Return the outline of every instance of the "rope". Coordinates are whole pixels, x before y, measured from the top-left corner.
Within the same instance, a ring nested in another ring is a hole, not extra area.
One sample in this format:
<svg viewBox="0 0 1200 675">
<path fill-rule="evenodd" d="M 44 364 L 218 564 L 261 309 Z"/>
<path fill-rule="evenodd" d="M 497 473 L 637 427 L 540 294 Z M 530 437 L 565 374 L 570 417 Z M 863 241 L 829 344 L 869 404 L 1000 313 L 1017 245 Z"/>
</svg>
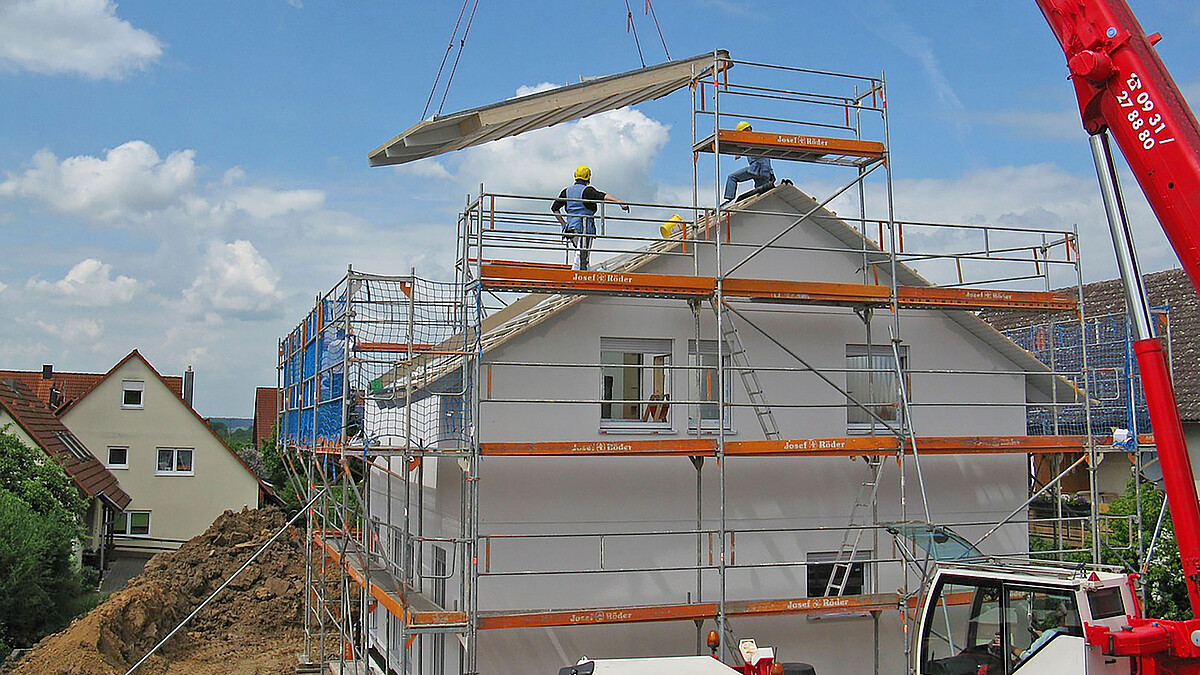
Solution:
<svg viewBox="0 0 1200 675">
<path fill-rule="evenodd" d="M 646 0 L 646 11 L 652 18 L 661 41 L 668 61 L 672 60 L 671 59 L 665 40 L 654 9 L 651 0 Z"/>
<path fill-rule="evenodd" d="M 425 119 L 432 100 L 449 54 L 453 47 L 454 39 L 457 34 L 469 0 L 464 0 L 459 16 L 444 54 L 424 109 L 420 119 Z"/>
<path fill-rule="evenodd" d="M 632 11 L 628 0 L 624 0 L 627 8 L 627 33 L 631 32 L 635 40 L 635 44 L 642 67 L 645 68 L 646 64 L 643 56 L 638 37 L 635 24 L 634 24 Z"/>
<path fill-rule="evenodd" d="M 462 37 L 460 40 L 459 50 L 447 80 L 445 89 L 436 114 L 440 115 L 443 107 L 461 55 L 465 46 L 465 41 L 470 30 L 480 0 L 475 0 L 474 4 Z"/>
</svg>

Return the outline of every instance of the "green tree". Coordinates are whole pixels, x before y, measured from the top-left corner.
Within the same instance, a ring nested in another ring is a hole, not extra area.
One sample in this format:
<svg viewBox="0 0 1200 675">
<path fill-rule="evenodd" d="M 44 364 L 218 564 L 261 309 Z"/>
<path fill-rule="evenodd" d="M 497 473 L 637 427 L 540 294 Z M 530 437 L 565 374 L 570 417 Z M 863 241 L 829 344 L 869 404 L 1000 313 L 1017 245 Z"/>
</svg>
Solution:
<svg viewBox="0 0 1200 675">
<path fill-rule="evenodd" d="M 1111 519 L 1110 532 L 1102 549 L 1102 562 L 1122 566 L 1137 572 L 1143 565 L 1147 569 L 1141 581 L 1146 591 L 1147 615 L 1156 618 L 1179 620 L 1191 618 L 1190 605 L 1182 571 L 1181 559 L 1168 506 L 1163 527 L 1149 561 L 1136 560 L 1137 524 L 1135 519 Z M 1166 500 L 1165 494 L 1149 481 L 1142 480 L 1140 484 L 1134 479 L 1130 479 L 1124 492 L 1110 503 L 1108 514 L 1112 516 L 1133 516 L 1137 513 L 1139 492 L 1143 517 L 1142 534 L 1146 547 L 1152 541 L 1159 514 Z M 1132 544 L 1132 550 L 1121 550 L 1124 544 Z"/>
<path fill-rule="evenodd" d="M 81 571 L 75 561 L 74 546 L 84 533 L 82 518 L 88 504 L 60 466 L 37 449 L 28 447 L 5 427 L 0 429 L 0 640 L 12 647 L 27 646 L 48 633 L 61 629 L 75 614 L 85 593 Z"/>
</svg>

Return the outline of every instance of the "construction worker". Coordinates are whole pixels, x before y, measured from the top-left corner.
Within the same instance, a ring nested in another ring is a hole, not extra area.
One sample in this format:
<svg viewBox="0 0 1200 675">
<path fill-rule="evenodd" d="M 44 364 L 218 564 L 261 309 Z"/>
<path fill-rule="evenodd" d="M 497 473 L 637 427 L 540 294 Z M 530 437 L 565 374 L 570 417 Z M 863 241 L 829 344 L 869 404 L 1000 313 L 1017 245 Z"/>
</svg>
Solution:
<svg viewBox="0 0 1200 675">
<path fill-rule="evenodd" d="M 595 216 L 598 201 L 606 201 L 616 203 L 627 213 L 631 209 L 616 197 L 598 190 L 590 185 L 591 171 L 589 167 L 580 165 L 574 173 L 575 182 L 561 191 L 559 196 L 552 204 L 551 209 L 563 229 L 563 236 L 568 248 L 574 246 L 577 250 L 577 258 L 573 269 L 584 270 L 588 269 L 588 261 L 592 239 L 596 235 Z M 565 208 L 566 218 L 560 213 Z"/>
<path fill-rule="evenodd" d="M 755 190 L 774 185 L 775 179 L 769 158 L 755 157 L 747 155 L 748 166 L 731 173 L 727 178 L 724 191 L 724 202 L 729 203 L 736 197 L 738 183 L 753 180 Z M 736 126 L 736 131 L 753 131 L 752 126 L 748 121 L 742 120 Z"/>
</svg>

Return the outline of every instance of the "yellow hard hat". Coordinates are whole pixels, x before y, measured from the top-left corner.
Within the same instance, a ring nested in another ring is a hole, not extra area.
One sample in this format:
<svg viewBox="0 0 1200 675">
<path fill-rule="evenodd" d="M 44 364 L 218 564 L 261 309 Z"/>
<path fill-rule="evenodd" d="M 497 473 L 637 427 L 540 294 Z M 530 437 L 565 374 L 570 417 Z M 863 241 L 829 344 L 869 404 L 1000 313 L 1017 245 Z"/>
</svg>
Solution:
<svg viewBox="0 0 1200 675">
<path fill-rule="evenodd" d="M 579 165 L 575 171 L 574 175 L 575 179 L 587 181 L 590 181 L 591 175 L 591 169 L 585 165 Z"/>
<path fill-rule="evenodd" d="M 736 129 L 738 131 L 743 131 L 752 130 L 752 126 L 751 123 L 745 120 L 737 122 Z"/>
</svg>

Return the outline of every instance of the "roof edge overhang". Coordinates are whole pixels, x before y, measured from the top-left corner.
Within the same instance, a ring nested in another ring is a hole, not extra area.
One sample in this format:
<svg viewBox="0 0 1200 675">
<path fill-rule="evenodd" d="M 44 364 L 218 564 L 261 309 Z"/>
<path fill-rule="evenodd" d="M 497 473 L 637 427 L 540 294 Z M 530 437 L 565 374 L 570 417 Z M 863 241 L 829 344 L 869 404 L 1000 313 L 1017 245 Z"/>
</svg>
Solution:
<svg viewBox="0 0 1200 675">
<path fill-rule="evenodd" d="M 369 153 L 370 166 L 397 165 L 466 148 L 541 128 L 662 97 L 689 85 L 693 78 L 711 72 L 716 64 L 721 71 L 732 66 L 728 51 L 719 49 L 704 54 L 543 91 L 419 122 Z"/>
</svg>

